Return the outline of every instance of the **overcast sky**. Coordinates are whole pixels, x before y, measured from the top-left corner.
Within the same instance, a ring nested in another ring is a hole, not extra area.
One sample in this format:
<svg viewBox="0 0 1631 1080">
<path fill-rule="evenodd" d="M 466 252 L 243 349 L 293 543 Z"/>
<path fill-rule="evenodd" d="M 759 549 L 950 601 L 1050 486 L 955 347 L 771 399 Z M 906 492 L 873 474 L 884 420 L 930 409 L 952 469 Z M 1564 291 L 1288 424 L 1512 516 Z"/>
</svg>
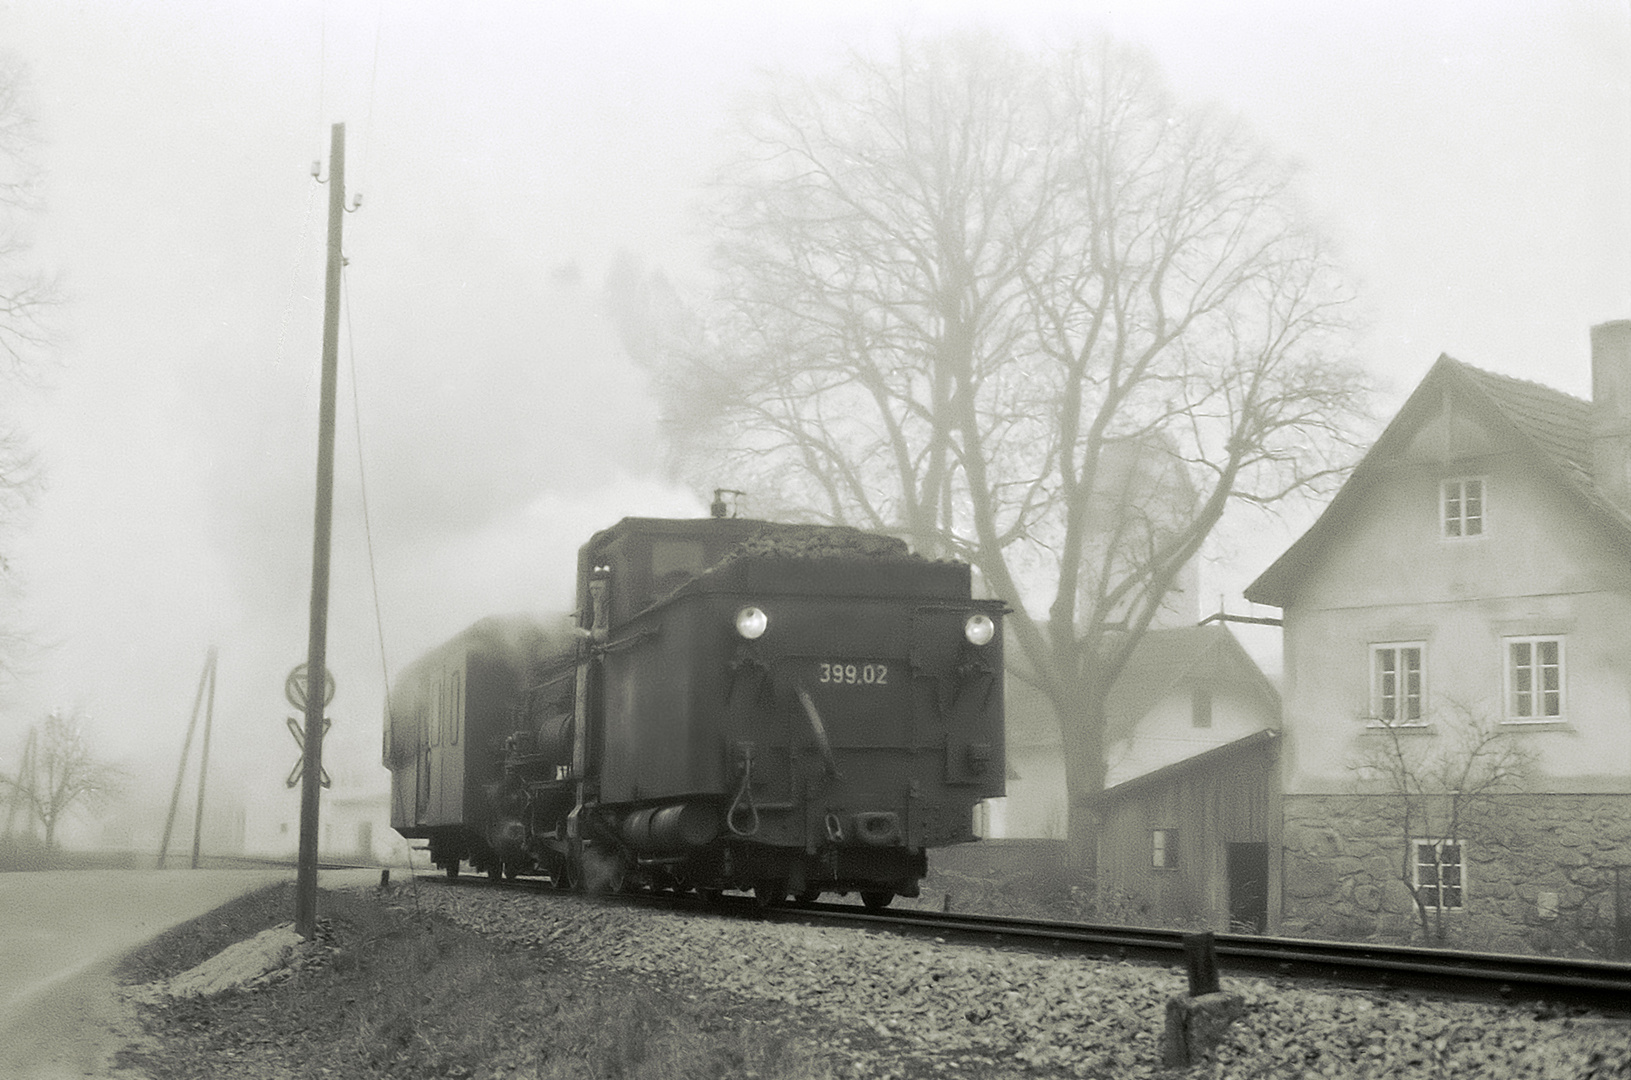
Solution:
<svg viewBox="0 0 1631 1080">
<path fill-rule="evenodd" d="M 346 123 L 348 188 L 365 199 L 345 220 L 347 273 L 330 662 L 339 684 L 331 758 L 340 772 L 377 762 L 383 673 L 362 521 L 355 412 L 360 419 L 386 665 L 393 670 L 485 613 L 566 609 L 576 546 L 622 515 L 692 515 L 703 505 L 663 482 L 651 403 L 597 308 L 595 291 L 619 251 L 700 287 L 706 246 L 694 213 L 731 104 L 768 66 L 821 70 L 849 48 L 886 48 L 894 35 L 979 22 L 1034 45 L 1106 30 L 1149 47 L 1182 97 L 1238 110 L 1273 147 L 1303 164 L 1306 198 L 1363 286 L 1363 358 L 1391 387 L 1378 409 L 1385 418 L 1439 354 L 1588 395 L 1588 326 L 1631 315 L 1631 3 L 1627 0 L 1293 3 L 1174 0 L 1164 3 L 507 3 L 0 0 L 0 48 L 27 68 L 49 186 L 35 236 L 38 261 L 59 271 L 72 302 L 51 388 L 10 402 L 41 450 L 51 481 L 10 560 L 24 597 L 17 616 L 45 647 L 0 695 L 0 766 L 7 766 L 24 726 L 53 706 L 84 708 L 110 755 L 172 768 L 208 645 L 220 646 L 215 756 L 280 782 L 295 753 L 283 729 L 282 679 L 305 652 L 327 191 L 309 175 L 313 160 L 327 161 L 331 123 Z M 1281 542 L 1230 551 L 1213 580 L 1234 593 L 1281 551 Z"/>
</svg>

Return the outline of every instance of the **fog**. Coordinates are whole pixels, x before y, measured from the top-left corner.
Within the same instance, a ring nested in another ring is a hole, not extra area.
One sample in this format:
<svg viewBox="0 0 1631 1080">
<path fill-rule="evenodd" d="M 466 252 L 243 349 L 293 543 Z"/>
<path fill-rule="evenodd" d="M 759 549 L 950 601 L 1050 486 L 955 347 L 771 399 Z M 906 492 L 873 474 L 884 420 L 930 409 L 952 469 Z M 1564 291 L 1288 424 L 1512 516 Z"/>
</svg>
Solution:
<svg viewBox="0 0 1631 1080">
<path fill-rule="evenodd" d="M 328 769 L 346 783 L 375 784 L 385 676 L 487 613 L 566 611 L 577 545 L 623 515 L 700 515 L 706 504 L 668 481 L 646 381 L 621 353 L 598 297 L 607 269 L 624 252 L 692 290 L 707 288 L 707 241 L 695 215 L 735 105 L 768 66 L 821 70 L 851 48 L 886 50 L 896 34 L 979 23 L 1035 44 L 1106 30 L 1150 47 L 1181 95 L 1241 111 L 1265 139 L 1304 165 L 1307 201 L 1363 284 L 1363 359 L 1388 382 L 1384 418 L 1440 353 L 1586 395 L 1589 325 L 1631 315 L 1631 14 L 1622 1 L 1311 5 L 1289 3 L 734 3 L 492 4 L 0 1 L 0 47 L 28 70 L 48 203 L 34 225 L 35 261 L 60 273 L 68 298 L 60 347 L 39 391 L 9 389 L 13 413 L 38 446 L 50 481 L 6 554 L 19 599 L 9 617 L 38 644 L 0 691 L 0 768 L 10 769 L 25 727 L 53 707 L 83 709 L 101 746 L 165 797 L 208 646 L 220 648 L 211 783 L 277 800 L 296 751 L 284 728 L 283 680 L 306 646 L 327 190 L 309 172 L 328 157 L 330 124 L 346 123 L 348 189 L 364 201 L 348 216 L 329 662 L 338 682 Z M 1221 540 L 1208 567 L 1213 592 L 1235 594 L 1284 547 Z"/>
</svg>

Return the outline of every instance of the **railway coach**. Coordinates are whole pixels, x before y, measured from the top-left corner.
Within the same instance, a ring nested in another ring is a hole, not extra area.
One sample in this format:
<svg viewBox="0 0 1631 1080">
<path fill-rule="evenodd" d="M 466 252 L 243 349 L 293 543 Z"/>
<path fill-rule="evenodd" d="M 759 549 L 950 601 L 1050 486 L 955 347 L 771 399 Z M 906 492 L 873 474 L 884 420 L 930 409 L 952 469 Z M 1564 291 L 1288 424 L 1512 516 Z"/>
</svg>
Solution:
<svg viewBox="0 0 1631 1080">
<path fill-rule="evenodd" d="M 973 598 L 967 564 L 918 558 L 901 540 L 851 529 L 716 517 L 697 520 L 627 518 L 592 537 L 579 552 L 576 614 L 556 629 L 523 619 L 485 619 L 413 664 L 394 685 L 387 712 L 385 757 L 393 778 L 392 826 L 405 837 L 427 840 L 433 862 L 454 877 L 465 864 L 494 878 L 545 874 L 558 886 L 752 891 L 763 904 L 856 891 L 871 908 L 918 892 L 929 848 L 971 840 L 974 808 L 1004 790 L 1002 602 Z"/>
</svg>

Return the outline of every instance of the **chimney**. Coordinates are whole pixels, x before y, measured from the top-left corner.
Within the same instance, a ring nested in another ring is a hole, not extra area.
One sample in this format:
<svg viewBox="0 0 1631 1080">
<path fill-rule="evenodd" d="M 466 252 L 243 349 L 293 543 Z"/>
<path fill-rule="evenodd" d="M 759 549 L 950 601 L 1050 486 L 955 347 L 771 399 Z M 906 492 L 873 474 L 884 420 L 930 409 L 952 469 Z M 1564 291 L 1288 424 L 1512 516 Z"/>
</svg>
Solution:
<svg viewBox="0 0 1631 1080">
<path fill-rule="evenodd" d="M 1592 402 L 1591 427 L 1594 479 L 1599 490 L 1624 510 L 1631 512 L 1631 320 L 1617 320 L 1593 326 L 1590 331 L 1592 355 Z"/>
</svg>

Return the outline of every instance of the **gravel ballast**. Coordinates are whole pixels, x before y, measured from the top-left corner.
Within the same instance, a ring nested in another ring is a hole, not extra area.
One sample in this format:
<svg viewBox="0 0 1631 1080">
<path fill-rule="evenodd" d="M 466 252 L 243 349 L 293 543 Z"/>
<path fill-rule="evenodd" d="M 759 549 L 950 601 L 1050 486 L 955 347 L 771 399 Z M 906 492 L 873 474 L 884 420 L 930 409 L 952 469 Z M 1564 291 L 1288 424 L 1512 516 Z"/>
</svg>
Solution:
<svg viewBox="0 0 1631 1080">
<path fill-rule="evenodd" d="M 828 1047 L 858 1076 L 967 1076 L 1470 1077 L 1631 1078 L 1631 1020 L 1532 1006 L 1494 1006 L 1383 994 L 1304 989 L 1279 981 L 1223 977 L 1223 988 L 1244 998 L 1246 1015 L 1231 1026 L 1212 1060 L 1182 1074 L 1162 1069 L 1160 1044 L 1167 1000 L 1188 987 L 1181 970 L 978 948 L 855 930 L 751 922 L 735 918 L 661 911 L 523 889 L 453 887 L 427 880 L 393 889 L 393 902 L 439 915 L 515 946 L 549 949 L 577 963 L 645 974 L 673 985 L 731 993 L 747 1001 L 804 1010 L 834 1028 L 872 1035 Z"/>
</svg>

